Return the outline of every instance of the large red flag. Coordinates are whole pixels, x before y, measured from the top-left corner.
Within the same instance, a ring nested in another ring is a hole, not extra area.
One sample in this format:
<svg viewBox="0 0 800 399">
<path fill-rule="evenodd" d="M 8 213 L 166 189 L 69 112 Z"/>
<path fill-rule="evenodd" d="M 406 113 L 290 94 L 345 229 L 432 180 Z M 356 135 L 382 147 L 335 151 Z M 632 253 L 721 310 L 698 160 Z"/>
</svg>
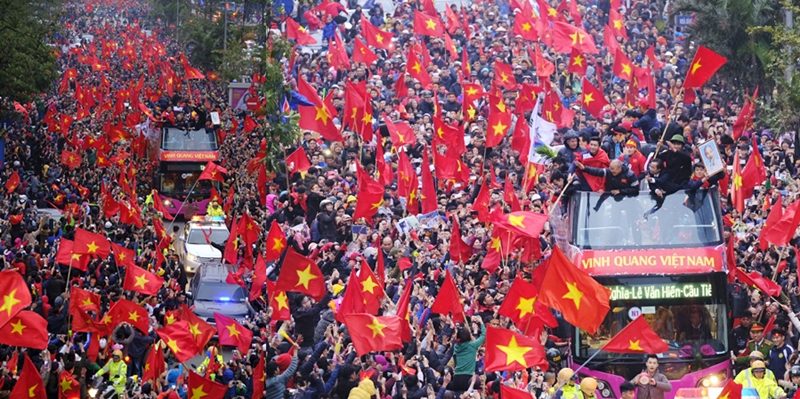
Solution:
<svg viewBox="0 0 800 399">
<path fill-rule="evenodd" d="M 22 370 L 18 377 L 13 389 L 10 394 L 9 399 L 47 399 L 47 395 L 41 375 L 39 371 L 30 359 L 29 356 L 24 356 L 24 361 Z"/>
<path fill-rule="evenodd" d="M 711 78 L 716 72 L 720 68 L 727 62 L 726 58 L 703 46 L 699 46 L 696 52 L 683 83 L 683 89 L 698 88 L 703 86 L 707 80 Z"/>
<path fill-rule="evenodd" d="M 11 346 L 25 347 L 34 349 L 43 350 L 47 348 L 49 341 L 47 329 L 48 322 L 38 314 L 32 311 L 22 310 L 0 329 L 0 343 Z"/>
<path fill-rule="evenodd" d="M 668 345 L 655 333 L 647 322 L 644 317 L 638 317 L 621 330 L 610 340 L 603 346 L 602 350 L 615 353 L 640 353 L 657 354 L 665 352 L 669 349 Z"/>
<path fill-rule="evenodd" d="M 155 330 L 158 335 L 166 344 L 178 361 L 185 362 L 194 357 L 199 351 L 191 332 L 188 323 L 182 320 L 159 329 Z"/>
<path fill-rule="evenodd" d="M 252 331 L 244 327 L 233 319 L 219 314 L 215 312 L 214 315 L 218 335 L 220 344 L 230 346 L 238 347 L 240 353 L 247 353 L 253 337 Z"/>
<path fill-rule="evenodd" d="M 127 267 L 125 280 L 123 285 L 123 289 L 136 292 L 147 295 L 157 295 L 164 282 L 164 279 L 138 266 Z"/>
<path fill-rule="evenodd" d="M 453 321 L 463 323 L 465 319 L 464 311 L 459 292 L 451 275 L 448 269 L 445 276 L 445 280 L 431 308 L 431 313 L 441 314 L 446 315 L 452 313 Z"/>
<path fill-rule="evenodd" d="M 187 392 L 189 399 L 197 399 L 206 398 L 210 399 L 215 398 L 221 398 L 226 397 L 227 387 L 224 385 L 203 377 L 191 370 L 189 370 L 188 385 L 188 392 Z"/>
<path fill-rule="evenodd" d="M 286 237 L 282 230 L 278 224 L 277 221 L 273 220 L 266 241 L 266 250 L 265 259 L 267 262 L 279 259 L 287 243 Z"/>
<path fill-rule="evenodd" d="M 417 34 L 435 37 L 442 37 L 444 34 L 444 26 L 439 17 L 421 13 L 421 12 L 416 9 L 414 11 L 414 33 Z"/>
<path fill-rule="evenodd" d="M 384 351 L 390 351 L 402 348 L 403 344 L 401 337 L 410 329 L 407 321 L 398 316 L 382 316 L 378 317 L 367 314 L 356 314 L 344 315 L 344 322 L 353 341 L 357 354 L 361 356 L 371 352 Z"/>
<path fill-rule="evenodd" d="M 0 272 L 0 326 L 4 326 L 22 310 L 30 305 L 32 300 L 30 292 L 25 282 L 20 274 L 15 271 L 8 270 Z"/>
<path fill-rule="evenodd" d="M 564 22 L 556 21 L 553 24 L 553 42 L 555 50 L 561 53 L 571 53 L 572 48 L 579 48 L 583 54 L 598 54 L 599 52 L 592 37 L 583 30 Z"/>
<path fill-rule="evenodd" d="M 548 365 L 543 346 L 535 339 L 505 329 L 492 327 L 486 327 L 486 363 L 484 367 L 487 372 L 500 371 L 512 371 L 523 370 L 537 366 L 547 369 Z"/>
<path fill-rule="evenodd" d="M 299 292 L 310 296 L 318 301 L 324 297 L 327 291 L 323 275 L 316 263 L 298 253 L 290 248 L 284 258 L 279 277 L 276 283 L 276 288 L 278 291 L 293 292 Z"/>
<path fill-rule="evenodd" d="M 77 228 L 75 234 L 73 246 L 73 252 L 77 254 L 83 254 L 95 256 L 102 258 L 107 257 L 110 253 L 111 248 L 110 244 L 104 235 L 95 233 L 92 233 L 80 228 Z"/>
</svg>

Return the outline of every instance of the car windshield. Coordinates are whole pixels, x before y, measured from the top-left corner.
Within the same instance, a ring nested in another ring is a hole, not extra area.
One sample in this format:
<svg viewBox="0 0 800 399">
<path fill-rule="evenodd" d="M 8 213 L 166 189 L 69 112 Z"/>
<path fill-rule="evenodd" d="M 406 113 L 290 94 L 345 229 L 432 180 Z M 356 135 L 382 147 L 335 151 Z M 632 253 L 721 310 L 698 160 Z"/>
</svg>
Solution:
<svg viewBox="0 0 800 399">
<path fill-rule="evenodd" d="M 201 301 L 237 302 L 244 302 L 247 298 L 243 288 L 237 285 L 222 283 L 206 283 L 200 282 L 195 299 Z"/>
<path fill-rule="evenodd" d="M 192 131 L 190 130 L 183 130 L 173 127 L 162 129 L 162 138 L 161 149 L 168 151 L 216 151 L 219 149 L 216 134 L 212 129 L 204 129 Z"/>
<path fill-rule="evenodd" d="M 581 330 L 581 356 L 590 356 L 596 352 L 623 328 L 637 317 L 644 317 L 653 330 L 669 345 L 670 349 L 666 356 L 691 359 L 696 356 L 707 357 L 725 354 L 727 349 L 726 290 L 725 273 L 715 273 L 700 275 L 613 277 L 596 277 L 598 281 L 612 291 L 610 305 L 611 309 L 598 330 L 593 336 Z M 616 357 L 621 355 L 601 351 L 597 357 Z"/>
<path fill-rule="evenodd" d="M 583 249 L 611 249 L 680 248 L 715 246 L 722 243 L 718 192 L 715 190 L 677 191 L 661 199 L 645 191 L 637 196 L 615 196 L 603 195 L 593 192 L 577 192 L 572 203 L 575 208 L 574 231 L 572 239 L 576 246 Z"/>
<path fill-rule="evenodd" d="M 228 238 L 230 233 L 227 229 L 220 228 L 204 227 L 200 226 L 190 230 L 187 240 L 187 244 L 202 245 L 211 242 L 223 245 Z M 206 235 L 208 235 L 208 242 L 206 239 Z"/>
</svg>

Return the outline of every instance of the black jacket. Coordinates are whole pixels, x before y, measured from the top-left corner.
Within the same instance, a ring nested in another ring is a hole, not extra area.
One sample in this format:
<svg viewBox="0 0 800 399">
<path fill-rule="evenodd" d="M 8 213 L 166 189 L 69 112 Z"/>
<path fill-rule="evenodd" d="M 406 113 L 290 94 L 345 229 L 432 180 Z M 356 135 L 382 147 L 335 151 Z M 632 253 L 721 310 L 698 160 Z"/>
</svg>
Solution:
<svg viewBox="0 0 800 399">
<path fill-rule="evenodd" d="M 668 150 L 660 153 L 657 157 L 665 161 L 665 172 L 673 178 L 676 184 L 680 185 L 688 181 L 692 175 L 692 160 L 691 155 L 683 151 L 675 152 L 671 150 Z"/>
<path fill-rule="evenodd" d="M 322 239 L 326 239 L 330 242 L 336 241 L 337 237 L 337 231 L 335 219 L 335 211 L 330 213 L 322 211 L 317 214 L 318 225 L 317 226 L 319 232 Z"/>
<path fill-rule="evenodd" d="M 619 190 L 621 195 L 634 195 L 638 194 L 639 190 L 638 180 L 634 173 L 625 165 L 623 163 L 621 172 L 615 176 L 610 172 L 609 168 L 599 168 L 585 167 L 582 172 L 596 176 L 601 176 L 605 178 L 605 191 L 609 192 L 613 190 Z"/>
<path fill-rule="evenodd" d="M 302 335 L 304 339 L 300 346 L 306 347 L 310 347 L 314 346 L 314 335 L 315 327 L 319 320 L 320 313 L 327 307 L 331 297 L 330 293 L 327 293 L 323 299 L 310 308 L 299 307 L 291 312 L 295 322 L 295 329 L 298 335 Z"/>
</svg>

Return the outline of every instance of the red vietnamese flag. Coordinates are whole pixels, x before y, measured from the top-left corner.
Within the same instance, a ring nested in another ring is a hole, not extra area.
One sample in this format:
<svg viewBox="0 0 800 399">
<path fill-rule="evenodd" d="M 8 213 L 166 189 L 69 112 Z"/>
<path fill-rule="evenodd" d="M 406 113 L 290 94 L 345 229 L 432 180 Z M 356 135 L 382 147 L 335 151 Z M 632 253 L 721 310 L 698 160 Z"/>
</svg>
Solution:
<svg viewBox="0 0 800 399">
<path fill-rule="evenodd" d="M 326 295 L 327 291 L 324 277 L 316 263 L 294 251 L 294 249 L 289 248 L 284 259 L 279 277 L 276 283 L 276 290 L 288 292 L 299 292 L 310 296 L 319 302 Z"/>
<path fill-rule="evenodd" d="M 626 29 L 624 25 L 624 21 L 622 17 L 617 10 L 612 8 L 608 14 L 608 22 L 611 28 L 614 35 L 618 37 L 621 37 L 627 40 L 629 37 Z"/>
<path fill-rule="evenodd" d="M 95 320 L 86 312 L 77 308 L 72 308 L 68 311 L 72 318 L 72 330 L 78 332 L 82 332 L 99 333 L 103 335 L 109 334 L 111 331 L 102 322 Z"/>
<path fill-rule="evenodd" d="M 95 256 L 102 258 L 107 257 L 110 253 L 110 244 L 104 235 L 92 233 L 80 228 L 77 228 L 75 233 L 73 249 L 73 252 L 77 254 L 83 254 Z"/>
<path fill-rule="evenodd" d="M 69 371 L 64 370 L 59 374 L 58 381 L 58 399 L 74 399 L 80 397 L 80 392 L 81 384 L 74 377 Z"/>
<path fill-rule="evenodd" d="M 535 28 L 535 23 L 533 19 L 528 15 L 523 12 L 515 15 L 514 20 L 513 29 L 513 33 L 521 36 L 525 39 L 534 42 L 538 40 L 538 32 Z"/>
<path fill-rule="evenodd" d="M 512 67 L 511 66 L 500 61 L 495 61 L 494 66 L 494 81 L 497 86 L 502 86 L 509 90 L 516 90 L 517 84 Z"/>
<path fill-rule="evenodd" d="M 157 295 L 158 292 L 163 285 L 164 281 L 162 278 L 138 266 L 126 267 L 126 277 L 123 285 L 123 289 L 130 291 L 138 292 L 145 295 Z"/>
<path fill-rule="evenodd" d="M 273 320 L 291 320 L 291 315 L 288 301 L 288 297 L 284 291 L 277 291 L 275 288 L 275 283 L 269 280 L 266 280 L 267 286 L 267 291 L 269 299 L 269 306 L 271 306 L 273 311 L 272 316 Z"/>
<path fill-rule="evenodd" d="M 571 53 L 572 48 L 578 48 L 583 54 L 597 54 L 599 53 L 592 37 L 583 30 L 564 22 L 556 21 L 553 24 L 553 43 L 556 51 L 562 53 Z"/>
<path fill-rule="evenodd" d="M 297 150 L 296 150 L 286 157 L 286 166 L 291 176 L 296 172 L 306 173 L 310 169 L 311 165 L 305 152 L 303 147 L 299 146 Z"/>
<path fill-rule="evenodd" d="M 259 255 L 253 269 L 252 284 L 249 293 L 249 300 L 252 301 L 256 300 L 262 297 L 262 291 L 264 284 L 267 280 L 266 271 L 266 262 L 264 258 L 263 254 L 259 254 Z"/>
<path fill-rule="evenodd" d="M 512 116 L 509 108 L 504 105 L 501 98 L 497 104 L 502 104 L 502 108 L 506 111 L 501 111 L 494 107 L 490 107 L 486 137 L 486 147 L 494 147 L 498 145 L 502 142 L 511 126 Z M 491 99 L 495 96 L 490 96 L 490 103 Z M 463 143 L 463 138 L 460 139 Z"/>
<path fill-rule="evenodd" d="M 197 180 L 211 180 L 215 181 L 224 182 L 224 178 L 223 174 L 227 174 L 229 172 L 224 168 L 211 161 L 209 161 L 205 166 L 202 173 L 200 175 Z"/>
<path fill-rule="evenodd" d="M 757 186 L 762 184 L 767 178 L 765 165 L 757 145 L 752 145 L 753 150 L 747 162 L 746 162 L 744 171 L 742 172 L 743 184 L 745 192 L 745 196 L 748 197 L 752 194 L 753 189 Z"/>
<path fill-rule="evenodd" d="M 446 271 L 445 280 L 440 289 L 433 304 L 430 309 L 431 313 L 446 315 L 452 313 L 452 318 L 454 322 L 459 322 L 463 323 L 465 319 L 464 311 L 459 292 L 451 275 L 449 270 Z"/>
<path fill-rule="evenodd" d="M 75 153 L 65 150 L 61 154 L 61 163 L 68 167 L 71 171 L 81 165 L 82 160 L 81 156 Z"/>
<path fill-rule="evenodd" d="M 279 259 L 283 251 L 287 244 L 286 236 L 275 220 L 273 220 L 266 241 L 266 250 L 265 259 L 267 262 Z"/>
<path fill-rule="evenodd" d="M 558 247 L 554 247 L 545 276 L 547 283 L 542 285 L 540 289 L 540 300 L 548 306 L 561 312 L 565 320 L 593 335 L 602 323 L 609 310 L 610 290 L 597 282 L 585 272 L 573 265 Z"/>
<path fill-rule="evenodd" d="M 507 178 L 505 182 L 503 194 L 503 198 L 506 203 L 510 205 L 512 212 L 521 212 L 521 206 L 518 198 L 514 191 L 514 187 L 511 180 Z"/>
<path fill-rule="evenodd" d="M 147 334 L 149 329 L 149 317 L 148 313 L 144 308 L 129 300 L 125 299 L 119 299 L 109 310 L 106 315 L 102 320 L 104 324 L 108 326 L 110 331 L 122 322 L 128 323 L 136 328 L 144 334 Z"/>
<path fill-rule="evenodd" d="M 129 132 L 125 130 L 124 126 L 118 124 L 112 125 L 107 122 L 105 131 L 107 136 L 109 137 L 112 144 L 120 141 L 133 139 L 133 136 Z"/>
<path fill-rule="evenodd" d="M 361 295 L 367 308 L 367 313 L 378 314 L 380 307 L 380 302 L 386 295 L 383 289 L 381 280 L 375 275 L 365 260 L 362 260 L 362 264 L 356 277 L 356 281 L 360 287 Z"/>
<path fill-rule="evenodd" d="M 726 58 L 703 46 L 698 47 L 683 83 L 683 89 L 698 88 L 703 86 L 715 73 L 715 72 L 727 62 Z"/>
<path fill-rule="evenodd" d="M 118 267 L 125 267 L 136 266 L 134 259 L 135 255 L 135 251 L 121 246 L 111 242 L 111 247 L 113 251 L 114 255 L 114 259 Z"/>
<path fill-rule="evenodd" d="M 573 48 L 571 54 L 569 64 L 567 71 L 569 73 L 575 73 L 579 75 L 585 75 L 588 67 L 588 62 L 586 58 L 577 48 Z"/>
<path fill-rule="evenodd" d="M 457 218 L 453 218 L 453 226 L 451 234 L 449 253 L 451 260 L 456 263 L 462 263 L 466 264 L 472 256 L 472 250 L 471 246 L 465 243 L 461 235 L 458 220 Z"/>
<path fill-rule="evenodd" d="M 246 133 L 251 133 L 254 129 L 258 127 L 258 123 L 255 122 L 249 115 L 245 115 L 245 120 L 243 126 L 243 131 Z"/>
<path fill-rule="evenodd" d="M 513 212 L 509 214 L 496 213 L 492 214 L 492 222 L 497 226 L 513 231 L 518 234 L 534 238 L 538 238 L 548 219 L 548 215 L 527 211 L 522 211 L 518 212 Z"/>
<path fill-rule="evenodd" d="M 433 83 L 432 79 L 423 65 L 419 60 L 415 51 L 411 50 L 407 53 L 407 57 L 406 72 L 414 78 L 418 80 L 422 86 L 422 87 L 427 89 L 431 87 Z"/>
<path fill-rule="evenodd" d="M 286 18 L 286 35 L 287 39 L 294 39 L 297 45 L 305 45 L 316 44 L 317 40 L 303 27 L 301 26 L 291 18 Z"/>
<path fill-rule="evenodd" d="M 24 356 L 24 361 L 22 370 L 18 377 L 13 389 L 8 397 L 10 399 L 47 399 L 47 395 L 41 375 L 39 371 L 30 359 L 29 356 Z"/>
<path fill-rule="evenodd" d="M 602 112 L 609 104 L 604 97 L 602 92 L 589 82 L 589 80 L 584 77 L 582 83 L 582 99 L 581 103 L 584 109 L 597 119 L 602 119 Z"/>
<path fill-rule="evenodd" d="M 203 377 L 191 370 L 189 370 L 188 387 L 187 395 L 189 399 L 216 398 L 221 398 L 225 397 L 228 388 L 224 385 Z"/>
<path fill-rule="evenodd" d="M 230 234 L 226 241 L 222 258 L 229 263 L 233 265 L 237 264 L 238 258 L 238 224 L 234 221 L 236 221 L 236 216 L 234 213 L 233 218 L 233 222 L 231 223 L 231 227 Z"/>
<path fill-rule="evenodd" d="M 768 278 L 764 278 L 762 275 L 755 271 L 748 273 L 746 273 L 739 269 L 737 269 L 737 277 L 739 281 L 747 285 L 756 288 L 772 297 L 779 297 L 782 291 L 782 287 Z"/>
<path fill-rule="evenodd" d="M 612 28 L 608 24 L 604 25 L 603 34 L 604 45 L 608 50 L 609 54 L 615 54 L 621 47 L 619 42 L 613 32 Z M 601 68 L 597 68 L 597 73 L 599 74 Z"/>
<path fill-rule="evenodd" d="M 635 319 L 615 335 L 603 346 L 601 350 L 614 353 L 639 354 L 637 353 L 658 354 L 665 352 L 669 349 L 668 345 L 655 333 L 645 319 L 646 318 L 640 316 Z"/>
<path fill-rule="evenodd" d="M 89 312 L 93 311 L 100 313 L 100 298 L 98 294 L 73 286 L 70 290 L 70 307 L 76 307 L 84 311 Z"/>
<path fill-rule="evenodd" d="M 152 346 L 145 363 L 144 370 L 141 381 L 144 382 L 154 382 L 165 370 L 166 366 L 163 349 L 161 347 L 161 340 Z"/>
<path fill-rule="evenodd" d="M 741 165 L 740 166 L 738 151 L 736 151 L 734 157 L 731 190 L 731 200 L 733 203 L 734 208 L 741 212 L 744 210 L 744 201 L 746 198 L 744 195 Z"/>
<path fill-rule="evenodd" d="M 427 148 L 424 148 L 422 154 L 421 175 L 422 183 L 422 187 L 420 199 L 422 211 L 423 214 L 426 214 L 438 210 L 436 189 L 430 167 Z"/>
<path fill-rule="evenodd" d="M 56 263 L 63 265 L 73 267 L 79 270 L 84 271 L 88 270 L 88 264 L 90 259 L 89 255 L 74 254 L 73 249 L 74 245 L 73 241 L 61 237 L 58 251 L 56 255 Z"/>
<path fill-rule="evenodd" d="M 543 347 L 538 340 L 511 331 L 506 329 L 491 327 L 486 327 L 486 354 L 484 367 L 486 372 L 501 371 L 514 371 L 523 370 L 537 366 L 547 369 L 548 365 Z"/>
<path fill-rule="evenodd" d="M 165 343 L 179 362 L 185 362 L 194 357 L 199 351 L 191 332 L 188 323 L 183 320 L 174 323 L 168 326 L 155 330 L 158 335 Z"/>
<path fill-rule="evenodd" d="M 34 349 L 43 350 L 47 348 L 49 341 L 49 337 L 47 331 L 48 322 L 37 313 L 32 311 L 22 310 L 0 329 L 0 343 L 11 346 L 25 347 Z"/>
<path fill-rule="evenodd" d="M 622 79 L 632 82 L 633 80 L 633 64 L 631 61 L 624 53 L 621 49 L 617 49 L 614 59 L 613 70 L 614 75 Z"/>
<path fill-rule="evenodd" d="M 357 194 L 358 200 L 352 217 L 354 221 L 364 218 L 371 222 L 372 215 L 373 216 L 383 204 L 384 200 L 383 196 L 385 192 L 384 186 L 372 179 L 363 179 L 359 178 L 359 185 Z"/>
<path fill-rule="evenodd" d="M 5 188 L 7 189 L 7 193 L 11 193 L 15 191 L 20 184 L 20 179 L 19 175 L 16 170 L 15 170 L 9 178 L 5 184 Z"/>
<path fill-rule="evenodd" d="M 526 282 L 518 276 L 514 281 L 498 311 L 498 314 L 510 318 L 518 328 L 526 330 L 529 323 L 537 325 L 546 325 L 550 327 L 557 327 L 557 321 L 546 305 L 538 301 L 539 290 L 534 284 Z M 499 250 L 500 239 L 497 238 L 497 246 Z"/>
<path fill-rule="evenodd" d="M 152 191 L 153 203 L 152 201 L 153 207 L 156 211 L 160 212 L 162 217 L 167 220 L 174 220 L 174 215 L 173 217 L 165 207 L 164 201 L 160 195 L 159 195 L 157 190 L 153 189 Z"/>
<path fill-rule="evenodd" d="M 198 349 L 199 348 L 205 348 L 207 343 L 216 334 L 216 329 L 210 324 L 199 317 L 190 310 L 187 305 L 183 304 L 181 306 L 181 320 L 185 322 Z"/>
<path fill-rule="evenodd" d="M 539 45 L 534 45 L 534 54 L 532 58 L 535 64 L 536 68 L 536 75 L 542 79 L 546 79 L 550 77 L 555 71 L 555 67 L 553 63 L 548 60 L 543 56 Z"/>
<path fill-rule="evenodd" d="M 378 60 L 378 56 L 364 44 L 361 40 L 356 38 L 354 41 L 354 47 L 352 57 L 352 61 L 358 63 L 364 63 L 368 67 Z"/>
<path fill-rule="evenodd" d="M 265 366 L 266 362 L 264 352 L 262 351 L 259 358 L 258 364 L 253 368 L 252 387 L 253 394 L 250 399 L 261 399 L 265 397 L 261 394 L 265 391 L 265 385 L 266 377 Z"/>
<path fill-rule="evenodd" d="M 361 18 L 361 33 L 369 46 L 391 51 L 392 45 L 391 39 L 394 37 L 392 33 L 381 30 L 370 23 L 368 19 L 362 15 Z"/>
<path fill-rule="evenodd" d="M 414 9 L 414 34 L 425 35 L 435 37 L 441 37 L 444 33 L 444 25 L 438 16 L 427 15 L 422 13 L 416 9 Z"/>
<path fill-rule="evenodd" d="M 250 217 L 249 213 L 245 212 L 242 216 L 237 227 L 238 234 L 243 238 L 244 242 L 248 245 L 253 245 L 260 235 L 260 228 L 258 224 Z"/>
<path fill-rule="evenodd" d="M 238 348 L 241 353 L 247 353 L 249 347 L 252 342 L 253 334 L 250 330 L 244 327 L 233 319 L 219 314 L 215 312 L 214 315 L 215 322 L 220 344 L 228 346 L 234 346 Z"/>
<path fill-rule="evenodd" d="M 530 392 L 514 388 L 504 384 L 500 384 L 500 397 L 504 399 L 531 399 L 532 397 Z"/>
<path fill-rule="evenodd" d="M 742 395 L 743 385 L 736 383 L 734 379 L 728 379 L 721 392 L 717 397 L 719 399 L 742 399 Z"/>
<path fill-rule="evenodd" d="M 358 355 L 362 356 L 371 352 L 390 351 L 403 348 L 402 338 L 405 332 L 411 331 L 407 321 L 398 316 L 382 316 L 378 317 L 367 314 L 357 314 L 349 314 L 344 316 L 344 322 L 352 339 L 355 348 Z"/>
<path fill-rule="evenodd" d="M 778 206 L 782 206 L 780 197 L 778 201 L 772 208 L 773 209 L 769 214 L 765 225 L 762 229 L 759 238 L 760 241 L 768 242 L 778 246 L 786 246 L 794 236 L 794 234 L 800 221 L 800 212 L 797 211 L 800 209 L 800 201 L 796 201 L 791 204 L 784 210 L 779 210 Z M 766 244 L 761 248 L 766 250 Z"/>
<path fill-rule="evenodd" d="M 384 123 L 385 123 L 394 147 L 396 148 L 415 143 L 415 136 L 414 132 L 406 122 L 402 121 L 395 123 L 386 115 L 384 115 Z"/>
<path fill-rule="evenodd" d="M 651 64 L 653 67 L 653 69 L 657 71 L 662 69 L 665 65 L 665 63 L 658 60 L 655 55 L 655 49 L 654 45 L 651 45 L 646 52 L 646 57 L 650 60 Z"/>
<path fill-rule="evenodd" d="M 322 101 L 314 88 L 302 78 L 298 80 L 298 90 L 299 94 L 305 97 L 309 102 L 314 104 L 314 106 L 298 106 L 300 117 L 299 125 L 301 129 L 311 130 L 318 133 L 328 140 L 335 141 L 345 141 L 338 129 L 333 123 L 333 115 L 337 114 L 332 111 Z"/>
</svg>

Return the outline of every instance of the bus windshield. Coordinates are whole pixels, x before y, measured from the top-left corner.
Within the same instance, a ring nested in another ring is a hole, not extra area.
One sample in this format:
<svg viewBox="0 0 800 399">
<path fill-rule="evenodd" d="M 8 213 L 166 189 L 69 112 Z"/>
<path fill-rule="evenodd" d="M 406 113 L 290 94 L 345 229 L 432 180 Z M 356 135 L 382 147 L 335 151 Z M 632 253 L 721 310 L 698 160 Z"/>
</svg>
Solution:
<svg viewBox="0 0 800 399">
<path fill-rule="evenodd" d="M 677 359 L 691 359 L 698 356 L 706 358 L 725 354 L 727 350 L 726 275 L 722 272 L 699 275 L 662 276 L 596 277 L 598 281 L 612 291 L 610 304 L 611 310 L 596 333 L 591 336 L 581 330 L 581 356 L 590 356 L 596 352 L 636 317 L 644 317 L 653 330 L 668 344 L 670 349 L 665 355 Z M 601 351 L 597 357 L 617 357 L 621 355 Z"/>
<path fill-rule="evenodd" d="M 680 191 L 662 198 L 643 191 L 639 196 L 614 196 L 592 192 L 579 192 L 574 195 L 572 203 L 574 211 L 572 241 L 579 249 L 633 249 L 705 247 L 719 245 L 722 241 L 718 192 L 714 189 L 704 190 Z"/>
<path fill-rule="evenodd" d="M 184 130 L 174 127 L 171 127 L 162 129 L 161 149 L 167 151 L 217 151 L 219 148 L 216 135 L 213 129 L 189 130 Z"/>
</svg>

